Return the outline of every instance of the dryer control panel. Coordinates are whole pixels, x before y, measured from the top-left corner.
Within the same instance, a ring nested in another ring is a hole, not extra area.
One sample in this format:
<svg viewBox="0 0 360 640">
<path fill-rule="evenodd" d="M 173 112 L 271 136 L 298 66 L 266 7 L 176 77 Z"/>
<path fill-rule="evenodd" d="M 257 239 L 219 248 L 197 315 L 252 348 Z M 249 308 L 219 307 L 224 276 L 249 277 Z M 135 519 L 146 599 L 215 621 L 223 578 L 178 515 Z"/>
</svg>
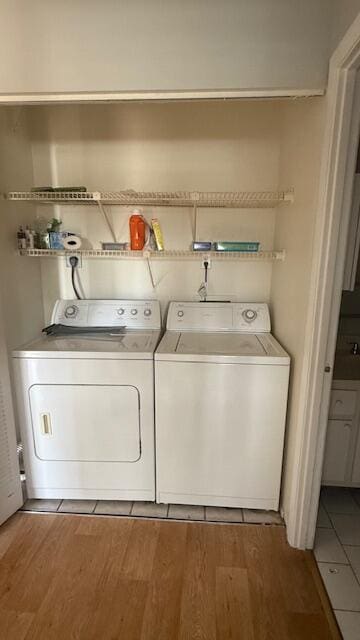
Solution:
<svg viewBox="0 0 360 640">
<path fill-rule="evenodd" d="M 167 329 L 177 331 L 209 331 L 213 332 L 220 331 L 224 332 L 259 333 L 270 332 L 271 328 L 269 309 L 266 303 L 246 303 L 241 302 L 225 303 L 207 302 L 209 303 L 197 302 L 171 302 L 169 306 L 167 321 Z"/>
<path fill-rule="evenodd" d="M 161 326 L 160 305 L 158 301 L 152 300 L 148 301 L 138 300 L 76 300 L 58 300 L 55 304 L 52 315 L 51 322 L 70 326 L 79 327 L 112 326 L 116 327 L 121 326 L 131 329 L 159 330 Z"/>
</svg>

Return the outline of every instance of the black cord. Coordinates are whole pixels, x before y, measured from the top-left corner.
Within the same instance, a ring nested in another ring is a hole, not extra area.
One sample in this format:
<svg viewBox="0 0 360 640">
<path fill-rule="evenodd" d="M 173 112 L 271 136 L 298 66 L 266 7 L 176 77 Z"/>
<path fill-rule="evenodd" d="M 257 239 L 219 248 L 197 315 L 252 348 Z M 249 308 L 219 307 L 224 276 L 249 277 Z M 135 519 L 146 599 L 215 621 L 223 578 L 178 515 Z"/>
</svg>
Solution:
<svg viewBox="0 0 360 640">
<path fill-rule="evenodd" d="M 75 256 L 71 256 L 69 260 L 71 267 L 71 277 L 73 289 L 77 299 L 81 299 L 81 297 L 78 291 L 75 280 L 75 274 L 78 263 L 78 258 Z"/>
<path fill-rule="evenodd" d="M 77 299 L 81 299 L 81 296 L 80 296 L 76 286 L 75 279 L 75 275 L 76 267 L 72 266 L 72 270 L 71 275 L 73 289 L 75 293 Z"/>
<path fill-rule="evenodd" d="M 208 274 L 208 269 L 209 263 L 206 259 L 203 264 L 204 266 L 204 275 L 205 287 L 205 291 L 204 302 L 208 301 L 207 300 L 207 292 Z"/>
<path fill-rule="evenodd" d="M 209 264 L 207 260 L 202 264 L 204 264 L 205 276 L 205 284 L 207 284 L 208 280 L 208 268 Z"/>
</svg>

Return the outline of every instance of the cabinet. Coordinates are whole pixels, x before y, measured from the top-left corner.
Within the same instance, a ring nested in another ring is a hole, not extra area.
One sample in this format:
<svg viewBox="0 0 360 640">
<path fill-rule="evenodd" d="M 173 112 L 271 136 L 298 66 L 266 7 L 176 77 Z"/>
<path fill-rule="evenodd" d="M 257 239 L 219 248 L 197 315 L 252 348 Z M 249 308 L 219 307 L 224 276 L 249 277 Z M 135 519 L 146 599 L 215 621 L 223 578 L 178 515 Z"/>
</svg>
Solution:
<svg viewBox="0 0 360 640">
<path fill-rule="evenodd" d="M 329 416 L 334 419 L 342 417 L 351 418 L 353 417 L 356 411 L 357 395 L 357 390 L 349 389 L 337 389 L 333 388 L 331 395 L 330 408 Z"/>
<path fill-rule="evenodd" d="M 351 421 L 333 420 L 329 420 L 328 423 L 326 445 L 323 472 L 323 482 L 327 484 L 346 482 L 348 463 L 351 454 L 351 448 L 352 434 L 354 426 Z"/>
<path fill-rule="evenodd" d="M 322 481 L 324 485 L 347 486 L 360 486 L 360 381 L 345 380 L 347 381 L 333 381 L 333 385 L 331 395 L 328 426 L 325 449 Z"/>
<path fill-rule="evenodd" d="M 359 434 L 357 440 L 356 448 L 353 467 L 352 474 L 352 481 L 356 486 L 360 486 L 360 431 L 359 429 Z"/>
</svg>

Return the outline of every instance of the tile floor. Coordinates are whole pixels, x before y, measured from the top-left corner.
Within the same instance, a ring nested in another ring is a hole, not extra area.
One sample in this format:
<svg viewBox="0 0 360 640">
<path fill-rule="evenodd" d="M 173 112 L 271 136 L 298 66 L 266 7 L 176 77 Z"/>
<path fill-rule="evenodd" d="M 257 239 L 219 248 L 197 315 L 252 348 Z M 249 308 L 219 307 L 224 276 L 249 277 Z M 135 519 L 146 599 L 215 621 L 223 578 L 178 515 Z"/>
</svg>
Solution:
<svg viewBox="0 0 360 640">
<path fill-rule="evenodd" d="M 229 508 L 195 506 L 193 505 L 157 504 L 150 502 L 102 501 L 88 500 L 63 500 L 28 499 L 21 509 L 27 511 L 50 512 L 102 515 L 125 516 L 183 520 L 237 523 L 284 524 L 278 512 Z"/>
<path fill-rule="evenodd" d="M 336 487 L 323 487 L 321 492 L 314 551 L 315 557 L 343 636 L 344 640 L 360 640 L 360 489 L 351 489 Z"/>
</svg>

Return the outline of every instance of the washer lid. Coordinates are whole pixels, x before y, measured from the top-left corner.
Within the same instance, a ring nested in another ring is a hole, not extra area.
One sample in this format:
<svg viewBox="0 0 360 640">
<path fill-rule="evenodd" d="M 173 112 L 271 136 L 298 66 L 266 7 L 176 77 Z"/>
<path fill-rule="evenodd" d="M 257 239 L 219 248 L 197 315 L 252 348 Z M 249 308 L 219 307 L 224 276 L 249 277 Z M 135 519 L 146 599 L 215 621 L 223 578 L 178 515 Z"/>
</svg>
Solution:
<svg viewBox="0 0 360 640">
<path fill-rule="evenodd" d="M 291 358 L 271 334 L 240 334 L 236 332 L 217 332 L 211 333 L 166 331 L 155 353 L 155 360 L 161 361 L 206 362 L 236 364 L 272 364 L 289 365 Z"/>
<path fill-rule="evenodd" d="M 121 336 L 90 334 L 72 337 L 64 336 L 45 336 L 27 344 L 17 350 L 13 351 L 13 357 L 20 358 L 70 358 L 109 359 L 152 359 L 160 337 L 160 331 L 127 331 Z"/>
<path fill-rule="evenodd" d="M 250 335 L 235 333 L 223 333 L 217 332 L 215 333 L 181 333 L 175 352 L 175 353 L 221 355 L 248 355 L 263 356 L 267 354 L 265 349 L 256 335 Z"/>
</svg>

